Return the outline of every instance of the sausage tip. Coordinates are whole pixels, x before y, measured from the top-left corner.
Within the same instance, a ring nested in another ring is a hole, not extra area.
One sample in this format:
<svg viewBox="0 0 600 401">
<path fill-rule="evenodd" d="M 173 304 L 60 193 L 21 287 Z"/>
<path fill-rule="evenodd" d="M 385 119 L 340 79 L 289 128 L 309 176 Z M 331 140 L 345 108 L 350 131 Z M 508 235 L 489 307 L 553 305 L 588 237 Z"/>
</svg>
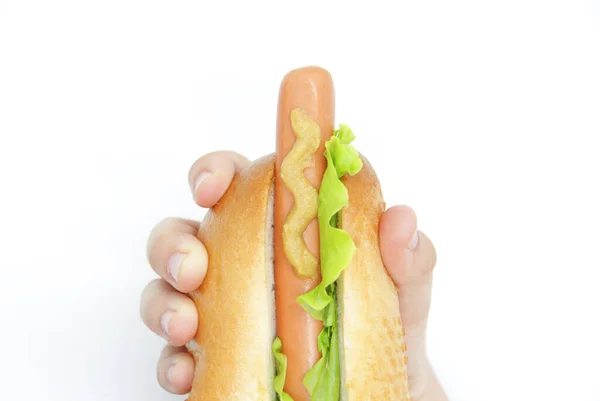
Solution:
<svg viewBox="0 0 600 401">
<path fill-rule="evenodd" d="M 318 115 L 324 111 L 328 112 L 334 110 L 334 105 L 330 104 L 323 108 L 323 102 L 330 103 L 334 103 L 334 88 L 332 76 L 326 69 L 316 66 L 308 66 L 295 69 L 287 73 L 282 80 L 280 87 L 279 98 L 279 102 L 292 100 L 292 104 L 288 104 L 284 109 L 302 108 L 310 117 L 316 120 L 326 121 L 331 120 L 333 116 L 329 115 Z M 290 116 L 280 116 L 285 118 Z"/>
</svg>

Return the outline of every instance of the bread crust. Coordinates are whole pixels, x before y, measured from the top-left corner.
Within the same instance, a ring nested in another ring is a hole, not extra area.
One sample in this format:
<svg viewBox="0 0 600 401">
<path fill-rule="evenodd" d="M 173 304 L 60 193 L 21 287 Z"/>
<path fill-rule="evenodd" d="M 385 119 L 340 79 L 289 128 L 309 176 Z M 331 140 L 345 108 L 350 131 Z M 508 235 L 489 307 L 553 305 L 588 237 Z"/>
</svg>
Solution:
<svg viewBox="0 0 600 401">
<path fill-rule="evenodd" d="M 345 176 L 342 180 L 348 191 L 349 203 L 342 211 L 342 228 L 351 235 L 356 248 L 353 259 L 343 272 L 338 282 L 338 289 L 340 353 L 342 370 L 342 401 L 410 401 L 408 382 L 406 347 L 404 341 L 404 331 L 400 315 L 398 293 L 381 259 L 379 241 L 379 221 L 385 207 L 379 181 L 371 165 L 362 155 L 363 167 L 359 173 L 354 176 Z"/>
<path fill-rule="evenodd" d="M 206 215 L 199 230 L 198 237 L 206 247 L 209 263 L 206 276 L 198 290 L 190 295 L 198 310 L 198 329 L 194 342 L 188 345 L 196 364 L 192 388 L 188 401 L 262 401 L 274 399 L 273 381 L 274 371 L 271 348 L 274 337 L 275 312 L 272 283 L 272 246 L 265 245 L 272 240 L 272 218 L 267 214 L 272 213 L 272 191 L 274 172 L 274 153 L 256 161 L 235 176 L 229 188 L 219 202 Z"/>
<path fill-rule="evenodd" d="M 194 357 L 196 365 L 192 388 L 188 401 L 262 401 L 275 399 L 273 388 L 274 369 L 271 346 L 275 337 L 274 326 L 275 315 L 272 276 L 272 209 L 271 201 L 274 176 L 274 154 L 258 160 L 237 175 L 219 203 L 208 212 L 197 235 L 207 248 L 209 264 L 206 277 L 198 290 L 190 295 L 198 308 L 199 328 L 194 341 L 188 347 Z M 349 205 L 342 210 L 342 228 L 350 234 L 356 246 L 355 256 L 338 281 L 339 327 L 343 401 L 410 401 L 403 326 L 400 317 L 397 291 L 382 262 L 379 245 L 379 221 L 385 207 L 378 178 L 368 160 L 361 156 L 364 166 L 356 176 L 342 178 L 349 194 Z"/>
</svg>

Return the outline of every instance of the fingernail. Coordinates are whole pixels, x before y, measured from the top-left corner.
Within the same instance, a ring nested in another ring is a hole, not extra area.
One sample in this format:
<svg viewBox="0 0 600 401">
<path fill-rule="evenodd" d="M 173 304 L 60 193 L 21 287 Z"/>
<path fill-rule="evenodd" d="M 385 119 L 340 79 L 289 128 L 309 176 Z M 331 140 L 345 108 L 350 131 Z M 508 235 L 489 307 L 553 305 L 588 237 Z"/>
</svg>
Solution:
<svg viewBox="0 0 600 401">
<path fill-rule="evenodd" d="M 413 250 L 416 248 L 419 242 L 419 232 L 420 231 L 416 230 L 408 245 L 408 247 L 407 249 L 412 251 Z"/>
<path fill-rule="evenodd" d="M 174 381 L 174 380 L 176 373 L 176 367 L 177 365 L 175 361 L 170 365 L 170 366 L 167 371 L 167 377 L 168 381 L 172 384 Z"/>
<path fill-rule="evenodd" d="M 195 193 L 201 184 L 211 175 L 213 175 L 211 173 L 207 171 L 204 171 L 200 173 L 196 179 L 194 185 L 194 193 Z"/>
<path fill-rule="evenodd" d="M 182 253 L 178 252 L 177 252 L 170 256 L 168 260 L 167 265 L 167 269 L 170 275 L 173 279 L 173 280 L 177 281 L 180 269 L 182 262 L 186 255 Z"/>
<path fill-rule="evenodd" d="M 173 311 L 166 311 L 161 317 L 160 321 L 161 327 L 163 331 L 166 335 L 169 335 L 169 325 L 171 320 L 174 313 Z"/>
</svg>

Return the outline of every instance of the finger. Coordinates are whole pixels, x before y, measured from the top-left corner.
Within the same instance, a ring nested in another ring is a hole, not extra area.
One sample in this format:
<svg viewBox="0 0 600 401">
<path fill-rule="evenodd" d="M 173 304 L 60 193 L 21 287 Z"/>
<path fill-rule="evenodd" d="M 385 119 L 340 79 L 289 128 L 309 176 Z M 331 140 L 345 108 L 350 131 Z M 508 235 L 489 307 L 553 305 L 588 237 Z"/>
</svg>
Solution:
<svg viewBox="0 0 600 401">
<path fill-rule="evenodd" d="M 217 151 L 206 155 L 197 160 L 191 167 L 188 176 L 188 181 L 192 191 L 195 202 L 200 206 L 205 207 L 211 207 L 215 205 L 227 190 L 236 172 L 244 168 L 250 164 L 249 160 L 243 156 L 237 153 L 229 151 Z"/>
<path fill-rule="evenodd" d="M 187 394 L 191 389 L 194 372 L 194 362 L 192 356 L 186 351 L 184 347 L 179 347 L 167 346 L 162 352 L 157 365 L 157 378 L 159 383 L 165 390 L 174 394 Z"/>
<path fill-rule="evenodd" d="M 424 332 L 430 305 L 431 294 L 432 274 L 436 261 L 436 254 L 433 244 L 426 235 L 417 230 L 417 219 L 413 210 L 406 206 L 397 206 L 386 210 L 381 218 L 380 231 L 382 260 L 399 291 L 402 318 L 407 330 L 417 327 Z"/>
<path fill-rule="evenodd" d="M 158 279 L 149 283 L 144 290 L 141 297 L 140 312 L 141 317 L 144 323 L 155 333 L 166 339 L 172 345 L 177 346 L 181 346 L 192 340 L 196 333 L 198 324 L 198 317 L 196 308 L 193 302 L 189 297 L 174 290 L 169 284 L 162 280 Z"/>
<path fill-rule="evenodd" d="M 188 293 L 199 287 L 205 277 L 208 261 L 206 249 L 196 236 L 198 228 L 198 223 L 187 220 L 172 218 L 168 218 L 159 223 L 150 234 L 147 246 L 147 255 L 150 265 L 157 274 L 181 292 Z"/>
</svg>

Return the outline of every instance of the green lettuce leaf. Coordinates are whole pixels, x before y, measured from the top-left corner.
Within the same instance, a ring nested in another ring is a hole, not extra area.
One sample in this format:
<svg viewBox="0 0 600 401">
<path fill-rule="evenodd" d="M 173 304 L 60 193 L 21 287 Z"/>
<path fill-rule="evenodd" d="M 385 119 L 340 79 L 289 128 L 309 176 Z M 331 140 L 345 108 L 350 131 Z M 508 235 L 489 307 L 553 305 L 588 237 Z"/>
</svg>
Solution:
<svg viewBox="0 0 600 401">
<path fill-rule="evenodd" d="M 327 308 L 327 317 L 324 322 L 324 327 L 318 337 L 318 349 L 322 356 L 316 364 L 308 371 L 303 380 L 303 383 L 311 395 L 311 400 L 318 401 L 338 401 L 340 396 L 340 368 L 338 350 L 337 318 L 337 306 L 335 298 L 335 283 L 329 287 L 333 301 Z"/>
<path fill-rule="evenodd" d="M 318 215 L 320 242 L 321 283 L 311 291 L 298 297 L 297 302 L 316 319 L 323 321 L 324 326 L 318 337 L 318 347 L 321 358 L 304 377 L 303 383 L 311 395 L 311 401 L 338 401 L 340 393 L 340 371 L 338 349 L 337 320 L 336 281 L 345 267 L 350 263 L 355 250 L 355 246 L 349 234 L 338 228 L 341 224 L 339 212 L 348 202 L 348 193 L 340 178 L 346 174 L 355 175 L 362 167 L 362 162 L 357 151 L 350 144 L 356 137 L 347 125 L 340 125 L 340 129 L 335 131 L 331 139 L 325 143 L 327 166 L 321 184 L 319 195 Z"/>
<path fill-rule="evenodd" d="M 319 195 L 318 215 L 320 242 L 321 283 L 312 290 L 298 297 L 297 300 L 302 307 L 310 313 L 313 318 L 323 320 L 327 305 L 331 303 L 332 299 L 326 289 L 336 281 L 345 267 L 350 263 L 355 250 L 355 246 L 349 234 L 337 227 L 337 213 L 348 204 L 348 192 L 340 178 L 346 174 L 355 175 L 362 167 L 362 162 L 357 151 L 349 143 L 355 138 L 353 133 L 348 126 L 340 125 L 340 130 L 336 130 L 330 140 L 326 142 L 324 154 L 327 160 L 327 166 L 321 184 Z"/>
<path fill-rule="evenodd" d="M 276 337 L 273 343 L 272 348 L 273 353 L 275 358 L 275 362 L 276 374 L 274 380 L 274 387 L 279 401 L 294 401 L 288 394 L 283 391 L 286 376 L 287 362 L 287 357 L 281 353 L 282 347 L 282 343 L 279 337 Z"/>
</svg>

